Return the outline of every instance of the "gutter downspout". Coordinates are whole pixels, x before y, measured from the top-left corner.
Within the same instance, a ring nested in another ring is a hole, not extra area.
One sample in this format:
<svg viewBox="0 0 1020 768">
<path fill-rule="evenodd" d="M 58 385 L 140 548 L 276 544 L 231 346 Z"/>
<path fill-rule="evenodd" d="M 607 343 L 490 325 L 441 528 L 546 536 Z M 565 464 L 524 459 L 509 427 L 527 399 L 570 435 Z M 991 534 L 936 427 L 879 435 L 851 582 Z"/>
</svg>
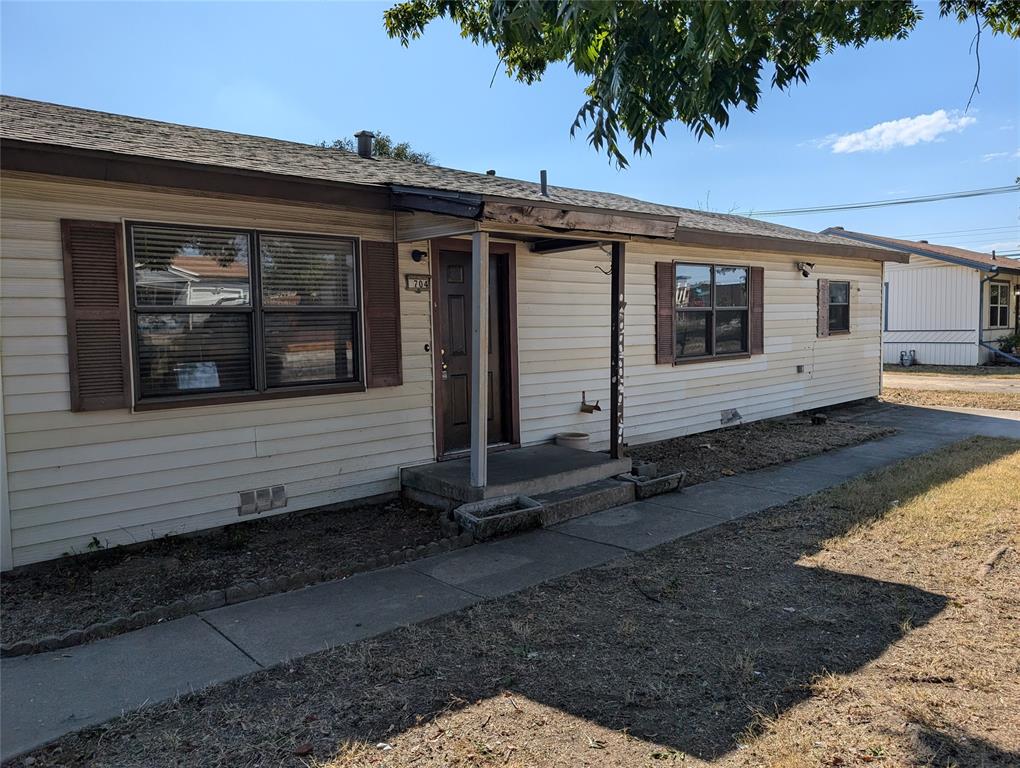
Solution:
<svg viewBox="0 0 1020 768">
<path fill-rule="evenodd" d="M 978 335 L 978 342 L 979 350 L 982 348 L 990 350 L 993 354 L 992 360 L 996 355 L 1001 356 L 1014 363 L 1020 364 L 1020 357 L 1004 352 L 983 340 L 984 302 L 983 303 L 985 285 L 994 279 L 998 273 L 997 267 L 992 267 L 989 276 L 981 279 L 979 283 L 979 312 Z M 978 363 L 980 366 L 980 358 Z"/>
</svg>

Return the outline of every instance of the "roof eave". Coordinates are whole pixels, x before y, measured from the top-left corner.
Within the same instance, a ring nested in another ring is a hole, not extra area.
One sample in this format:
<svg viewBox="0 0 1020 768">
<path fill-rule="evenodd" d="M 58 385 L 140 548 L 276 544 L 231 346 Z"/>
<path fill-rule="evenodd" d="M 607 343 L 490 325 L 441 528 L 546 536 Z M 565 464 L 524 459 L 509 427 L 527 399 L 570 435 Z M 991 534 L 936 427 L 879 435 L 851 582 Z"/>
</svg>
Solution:
<svg viewBox="0 0 1020 768">
<path fill-rule="evenodd" d="M 718 232 L 678 226 L 675 239 L 681 244 L 708 247 L 717 247 L 731 250 L 752 251 L 768 251 L 806 256 L 826 256 L 887 262 L 905 263 L 909 261 L 909 256 L 887 248 L 837 244 L 753 234 L 741 234 Z"/>
<path fill-rule="evenodd" d="M 999 273 L 1020 274 L 1020 267 L 1014 267 L 1003 265 L 992 265 L 923 248 L 919 245 L 915 247 L 899 243 L 894 243 L 879 237 L 872 238 L 860 233 L 853 233 L 843 230 L 829 229 L 824 233 L 864 243 L 872 243 L 888 249 L 899 251 L 907 255 L 903 262 L 908 264 L 910 255 L 915 255 L 971 268 L 981 271 Z"/>
</svg>

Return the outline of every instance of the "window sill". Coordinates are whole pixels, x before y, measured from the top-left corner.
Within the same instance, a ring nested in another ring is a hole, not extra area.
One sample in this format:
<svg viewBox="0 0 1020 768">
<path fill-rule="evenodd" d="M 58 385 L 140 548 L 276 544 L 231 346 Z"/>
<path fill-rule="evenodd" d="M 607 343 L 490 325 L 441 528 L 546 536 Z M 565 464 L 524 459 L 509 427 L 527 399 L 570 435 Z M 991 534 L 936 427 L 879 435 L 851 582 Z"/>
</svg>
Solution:
<svg viewBox="0 0 1020 768">
<path fill-rule="evenodd" d="M 825 338 L 835 336 L 847 336 L 851 335 L 851 330 L 830 330 L 827 337 L 818 337 L 821 338 Z"/>
<path fill-rule="evenodd" d="M 718 361 L 727 361 L 749 359 L 753 356 L 749 353 L 735 353 L 737 354 L 719 355 L 713 355 L 697 357 L 683 358 L 679 358 L 675 359 L 673 365 L 675 366 Z"/>
<path fill-rule="evenodd" d="M 208 394 L 159 398 L 152 398 L 136 401 L 134 411 L 138 412 L 202 406 L 252 402 L 290 398 L 291 399 L 321 395 L 360 392 L 366 391 L 367 387 L 363 382 L 349 382 L 349 383 L 300 387 L 277 388 L 263 392 L 250 391 L 218 394 Z"/>
</svg>

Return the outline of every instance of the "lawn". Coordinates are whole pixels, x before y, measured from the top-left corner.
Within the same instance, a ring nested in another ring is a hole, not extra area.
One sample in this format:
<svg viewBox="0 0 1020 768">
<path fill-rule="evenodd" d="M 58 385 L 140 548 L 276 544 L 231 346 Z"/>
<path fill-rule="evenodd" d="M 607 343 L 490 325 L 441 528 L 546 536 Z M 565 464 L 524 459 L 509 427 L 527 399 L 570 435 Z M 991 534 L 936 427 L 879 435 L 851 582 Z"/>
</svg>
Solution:
<svg viewBox="0 0 1020 768">
<path fill-rule="evenodd" d="M 1020 629 L 1020 493 L 1020 441 L 975 438 L 795 503 L 435 620 L 308 658 L 148 709 L 73 736 L 32 754 L 34 766 L 487 766 L 865 766 L 1008 766 L 1020 762 L 1020 664 L 1015 643 Z"/>
<path fill-rule="evenodd" d="M 881 399 L 886 402 L 902 405 L 919 406 L 932 406 L 956 408 L 974 408 L 1015 411 L 1020 411 L 1020 394 L 1013 392 L 986 391 L 974 392 L 955 390 L 927 390 L 883 387 Z"/>
</svg>

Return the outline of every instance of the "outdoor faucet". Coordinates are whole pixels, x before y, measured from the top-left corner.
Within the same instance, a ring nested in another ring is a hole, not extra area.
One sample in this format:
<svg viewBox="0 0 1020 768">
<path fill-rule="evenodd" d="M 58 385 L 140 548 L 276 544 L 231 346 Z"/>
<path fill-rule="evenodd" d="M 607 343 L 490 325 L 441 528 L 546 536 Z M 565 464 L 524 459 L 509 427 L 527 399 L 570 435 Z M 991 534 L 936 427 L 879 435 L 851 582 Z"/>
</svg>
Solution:
<svg viewBox="0 0 1020 768">
<path fill-rule="evenodd" d="M 579 410 L 584 413 L 588 413 L 601 412 L 601 408 L 597 399 L 594 404 L 586 402 L 586 395 L 585 391 L 582 391 L 582 402 Z"/>
</svg>

